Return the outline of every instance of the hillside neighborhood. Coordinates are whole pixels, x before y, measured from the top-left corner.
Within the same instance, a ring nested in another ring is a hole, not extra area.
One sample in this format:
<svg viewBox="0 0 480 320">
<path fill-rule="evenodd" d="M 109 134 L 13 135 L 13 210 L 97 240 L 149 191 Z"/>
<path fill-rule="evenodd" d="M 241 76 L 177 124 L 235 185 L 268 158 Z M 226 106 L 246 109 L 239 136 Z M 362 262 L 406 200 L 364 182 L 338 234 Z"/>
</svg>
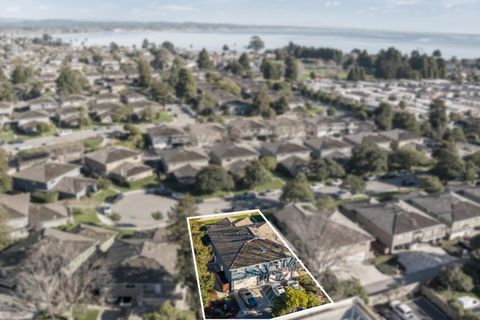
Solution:
<svg viewBox="0 0 480 320">
<path fill-rule="evenodd" d="M 47 33 L 38 37 L 0 35 L 0 319 L 202 319 L 201 300 L 209 319 L 269 318 L 325 304 L 312 314 L 302 313 L 301 319 L 480 319 L 480 65 L 477 60 L 444 59 L 440 53 L 402 55 L 392 47 L 375 54 L 357 50 L 348 53 L 333 49 L 302 47 L 294 44 L 275 50 L 266 50 L 261 37 L 253 36 L 246 50 L 199 51 L 177 48 L 171 42 L 155 43 L 144 40 L 142 46 L 72 46 Z M 197 285 L 186 218 L 245 210 L 261 210 L 275 230 L 257 216 L 207 221 L 197 228 L 199 239 L 195 251 L 209 276 Z M 296 303 L 282 297 L 296 294 L 308 296 L 308 303 Z M 322 287 L 321 291 L 299 266 L 296 255 Z"/>
</svg>

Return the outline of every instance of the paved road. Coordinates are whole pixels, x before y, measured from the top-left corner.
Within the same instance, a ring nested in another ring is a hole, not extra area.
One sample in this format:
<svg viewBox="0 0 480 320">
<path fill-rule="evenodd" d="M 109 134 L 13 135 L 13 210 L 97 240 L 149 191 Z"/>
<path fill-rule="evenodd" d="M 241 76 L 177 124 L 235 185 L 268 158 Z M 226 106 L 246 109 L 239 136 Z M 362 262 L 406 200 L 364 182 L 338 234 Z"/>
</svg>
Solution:
<svg viewBox="0 0 480 320">
<path fill-rule="evenodd" d="M 168 220 L 167 214 L 176 202 L 176 201 L 170 198 L 152 194 L 147 194 L 142 191 L 139 192 L 127 194 L 119 201 L 113 205 L 113 212 L 119 213 L 122 219 L 117 223 L 125 227 L 129 227 L 141 229 L 146 228 L 151 228 L 159 226 L 164 226 L 167 224 Z M 158 211 L 162 212 L 164 216 L 160 222 L 152 218 L 151 214 Z"/>
</svg>

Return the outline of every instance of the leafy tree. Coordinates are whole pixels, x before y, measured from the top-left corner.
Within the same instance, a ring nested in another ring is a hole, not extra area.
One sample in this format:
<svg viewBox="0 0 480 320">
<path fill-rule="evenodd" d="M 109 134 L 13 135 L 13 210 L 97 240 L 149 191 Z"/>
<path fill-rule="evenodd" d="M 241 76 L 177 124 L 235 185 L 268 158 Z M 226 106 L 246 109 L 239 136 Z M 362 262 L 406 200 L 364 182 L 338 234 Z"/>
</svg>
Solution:
<svg viewBox="0 0 480 320">
<path fill-rule="evenodd" d="M 347 175 L 343 182 L 343 187 L 349 190 L 352 194 L 364 193 L 366 189 L 366 184 L 364 180 L 360 177 L 353 175 Z"/>
<path fill-rule="evenodd" d="M 244 75 L 245 71 L 244 68 L 240 62 L 236 60 L 233 60 L 229 61 L 226 67 L 226 70 L 230 71 L 232 74 L 236 75 L 240 75 L 240 76 Z"/>
<path fill-rule="evenodd" d="M 467 142 L 467 139 L 464 132 L 462 128 L 454 128 L 450 130 L 448 129 L 445 130 L 445 133 L 443 137 L 444 140 L 448 140 L 454 142 Z"/>
<path fill-rule="evenodd" d="M 170 59 L 172 58 L 172 53 L 167 49 L 162 47 L 158 49 L 153 51 L 153 56 L 152 67 L 158 70 L 164 70 L 168 68 L 169 66 Z"/>
<path fill-rule="evenodd" d="M 296 81 L 299 75 L 299 70 L 298 61 L 294 58 L 290 56 L 288 56 L 285 60 L 285 72 L 284 76 L 286 80 L 291 81 Z"/>
<path fill-rule="evenodd" d="M 357 65 L 353 65 L 349 72 L 347 76 L 347 80 L 350 81 L 364 81 L 366 78 L 366 74 L 365 69 Z"/>
<path fill-rule="evenodd" d="M 264 167 L 260 161 L 252 161 L 245 169 L 245 176 L 243 180 L 245 187 L 250 189 L 268 183 L 271 179 L 271 175 L 269 171 Z"/>
<path fill-rule="evenodd" d="M 353 148 L 351 157 L 349 162 L 349 166 L 351 173 L 362 176 L 378 174 L 387 171 L 388 167 L 388 156 L 386 152 L 376 145 L 371 143 L 362 144 Z"/>
<path fill-rule="evenodd" d="M 88 81 L 82 76 L 78 72 L 66 67 L 62 68 L 58 77 L 56 80 L 57 90 L 60 95 L 66 95 L 81 94 L 88 85 Z"/>
<path fill-rule="evenodd" d="M 264 167 L 265 168 L 270 171 L 274 171 L 275 170 L 277 165 L 275 157 L 263 156 L 259 159 L 260 162 Z"/>
<path fill-rule="evenodd" d="M 212 165 L 203 169 L 198 173 L 196 181 L 196 186 L 198 191 L 204 194 L 211 194 L 223 190 L 231 190 L 234 186 L 233 180 L 229 174 L 220 166 L 216 165 Z"/>
<path fill-rule="evenodd" d="M 260 66 L 260 71 L 261 71 L 264 78 L 264 79 L 269 80 L 277 80 L 281 78 L 282 73 L 280 64 L 270 60 L 264 59 L 266 60 L 263 60 Z"/>
<path fill-rule="evenodd" d="M 147 38 L 145 38 L 142 43 L 142 49 L 148 49 L 150 45 L 150 44 Z"/>
<path fill-rule="evenodd" d="M 193 99 L 197 95 L 196 88 L 196 84 L 191 71 L 185 68 L 181 68 L 178 73 L 178 81 L 175 87 L 176 94 L 179 98 L 187 100 Z"/>
<path fill-rule="evenodd" d="M 442 192 L 444 191 L 444 187 L 440 180 L 435 176 L 427 175 L 423 175 L 419 177 L 419 184 L 421 189 L 428 193 L 435 193 Z"/>
<path fill-rule="evenodd" d="M 434 99 L 430 105 L 429 114 L 429 122 L 431 125 L 432 129 L 439 132 L 443 132 L 443 131 L 446 127 L 448 123 L 448 119 L 446 111 L 446 106 L 444 101 L 439 99 Z"/>
<path fill-rule="evenodd" d="M 13 84 L 18 84 L 27 82 L 28 79 L 32 77 L 34 73 L 32 68 L 30 67 L 25 67 L 21 64 L 17 64 L 12 72 L 11 76 L 11 80 Z"/>
<path fill-rule="evenodd" d="M 285 113 L 289 111 L 290 109 L 288 101 L 286 97 L 284 96 L 283 96 L 273 103 L 273 109 L 275 110 L 276 114 L 280 115 Z"/>
<path fill-rule="evenodd" d="M 284 202 L 288 203 L 301 202 L 314 202 L 314 194 L 309 184 L 307 179 L 303 173 L 299 173 L 294 179 L 290 181 L 285 184 L 282 190 L 282 194 L 280 199 Z"/>
<path fill-rule="evenodd" d="M 273 110 L 270 106 L 271 106 L 271 99 L 268 92 L 267 88 L 263 85 L 256 95 L 253 102 L 253 115 L 261 115 L 265 117 L 269 117 L 269 116 Z"/>
<path fill-rule="evenodd" d="M 11 189 L 11 178 L 9 174 L 8 173 L 8 157 L 6 153 L 1 148 L 0 151 L 0 192 L 2 193 L 7 191 Z"/>
<path fill-rule="evenodd" d="M 258 36 L 252 36 L 250 40 L 249 44 L 247 48 L 252 50 L 257 53 L 263 49 L 264 49 L 265 45 L 263 40 Z"/>
<path fill-rule="evenodd" d="M 474 287 L 474 283 L 472 278 L 463 271 L 460 267 L 456 266 L 452 268 L 443 268 L 437 279 L 440 285 L 441 285 L 446 289 L 450 291 L 455 291 L 468 292 L 472 291 Z"/>
<path fill-rule="evenodd" d="M 10 244 L 11 240 L 11 229 L 8 223 L 8 215 L 6 211 L 2 208 L 0 208 L 0 251 L 2 250 Z"/>
<path fill-rule="evenodd" d="M 464 180 L 470 183 L 474 184 L 476 180 L 477 176 L 477 167 L 473 162 L 469 161 L 465 161 Z"/>
<path fill-rule="evenodd" d="M 250 70 L 250 59 L 247 53 L 242 53 L 240 56 L 238 61 L 245 71 L 246 70 Z"/>
<path fill-rule="evenodd" d="M 305 309 L 315 307 L 320 305 L 321 301 L 314 293 L 305 291 L 300 289 L 295 289 L 291 287 L 285 287 L 285 293 L 275 299 L 274 305 L 272 309 L 272 313 L 274 317 L 276 317 L 291 313 L 299 309 Z"/>
<path fill-rule="evenodd" d="M 430 161 L 425 154 L 420 151 L 414 149 L 408 148 L 399 148 L 389 155 L 389 166 L 391 170 L 406 170 L 411 171 L 414 166 L 425 165 L 429 163 Z"/>
<path fill-rule="evenodd" d="M 167 49 L 170 53 L 174 54 L 176 53 L 175 46 L 169 41 L 164 41 L 161 46 L 163 48 Z"/>
<path fill-rule="evenodd" d="M 466 156 L 464 160 L 467 162 L 467 161 L 472 162 L 478 167 L 480 167 L 480 151 L 478 151 L 470 155 Z"/>
<path fill-rule="evenodd" d="M 201 69 L 208 69 L 212 67 L 213 65 L 210 59 L 208 52 L 204 47 L 200 52 L 199 55 L 197 62 L 198 68 Z"/>
<path fill-rule="evenodd" d="M 361 284 L 359 280 L 355 278 L 339 281 L 335 274 L 331 271 L 327 269 L 320 276 L 319 281 L 322 285 L 326 292 L 328 292 L 334 301 L 341 300 L 352 297 L 358 297 L 362 299 L 365 303 L 368 303 L 368 294 L 364 287 Z"/>
<path fill-rule="evenodd" d="M 343 167 L 334 160 L 326 158 L 327 159 L 315 159 L 311 160 L 308 166 L 308 178 L 315 181 L 323 181 L 329 178 L 340 178 L 345 176 L 345 171 Z"/>
<path fill-rule="evenodd" d="M 160 80 L 153 80 L 151 83 L 150 87 L 152 98 L 155 101 L 161 104 L 165 104 L 171 100 L 171 97 L 173 93 L 173 91 L 170 85 Z"/>
<path fill-rule="evenodd" d="M 146 59 L 142 58 L 138 60 L 139 85 L 144 88 L 148 88 L 150 85 L 152 81 L 152 72 L 151 67 L 149 63 Z"/>
<path fill-rule="evenodd" d="M 331 117 L 334 117 L 336 114 L 336 109 L 332 108 L 328 108 L 327 111 L 327 115 Z"/>
<path fill-rule="evenodd" d="M 0 101 L 13 102 L 17 101 L 16 100 L 16 95 L 11 82 L 7 80 L 0 80 Z"/>
<path fill-rule="evenodd" d="M 181 310 L 177 309 L 169 302 L 164 302 L 159 308 L 159 309 L 153 312 L 144 314 L 143 316 L 143 320 L 195 320 L 196 318 L 195 313 L 189 310 Z"/>
<path fill-rule="evenodd" d="M 416 118 L 414 114 L 407 112 L 398 112 L 394 114 L 392 122 L 393 128 L 398 129 L 402 129 L 408 131 L 412 133 L 420 133 L 420 127 Z"/>
<path fill-rule="evenodd" d="M 439 146 L 434 150 L 433 154 L 436 159 L 436 163 L 432 169 L 432 173 L 433 173 L 443 180 L 454 180 L 459 178 L 463 176 L 465 167 L 463 161 L 459 155 L 457 150 L 454 144 L 450 143 L 444 143 Z"/>
<path fill-rule="evenodd" d="M 108 179 L 102 177 L 97 180 L 97 185 L 99 189 L 104 190 L 109 189 L 112 184 L 112 182 Z"/>
<path fill-rule="evenodd" d="M 331 196 L 327 195 L 324 195 L 320 196 L 316 204 L 317 208 L 328 212 L 332 212 L 336 210 L 337 209 L 337 205 L 335 201 Z"/>
<path fill-rule="evenodd" d="M 375 110 L 374 115 L 374 119 L 375 123 L 380 130 L 387 130 L 391 129 L 392 126 L 393 116 L 392 106 L 388 103 L 382 102 L 379 107 Z"/>
</svg>

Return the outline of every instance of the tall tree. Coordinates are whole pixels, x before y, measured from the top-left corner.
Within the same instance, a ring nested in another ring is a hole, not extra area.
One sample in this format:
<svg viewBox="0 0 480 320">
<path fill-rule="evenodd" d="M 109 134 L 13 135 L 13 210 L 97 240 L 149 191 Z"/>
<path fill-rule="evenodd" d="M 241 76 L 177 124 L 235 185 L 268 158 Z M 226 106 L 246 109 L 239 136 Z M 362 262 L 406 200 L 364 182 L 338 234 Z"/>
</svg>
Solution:
<svg viewBox="0 0 480 320">
<path fill-rule="evenodd" d="M 374 115 L 375 115 L 374 119 L 375 123 L 380 130 L 390 130 L 392 126 L 393 116 L 392 106 L 388 103 L 384 102 L 381 102 L 379 107 L 375 110 Z"/>
<path fill-rule="evenodd" d="M 149 313 L 143 315 L 143 320 L 196 320 L 195 313 L 189 310 L 181 310 L 177 309 L 169 302 L 164 302 L 156 311 Z"/>
<path fill-rule="evenodd" d="M 11 189 L 11 178 L 9 174 L 8 173 L 8 157 L 6 153 L 1 148 L 0 151 L 0 192 L 2 193 L 7 191 Z"/>
<path fill-rule="evenodd" d="M 88 83 L 86 79 L 77 72 L 67 67 L 62 68 L 58 77 L 56 80 L 57 90 L 60 95 L 64 95 L 81 94 Z"/>
<path fill-rule="evenodd" d="M 205 194 L 211 194 L 223 190 L 231 190 L 234 186 L 233 180 L 226 170 L 219 166 L 215 165 L 211 165 L 203 169 L 198 173 L 196 181 L 196 186 L 198 191 Z"/>
<path fill-rule="evenodd" d="M 271 180 L 271 176 L 270 172 L 266 169 L 260 161 L 253 161 L 246 167 L 245 172 L 245 176 L 243 180 L 245 187 L 251 189 L 264 184 Z"/>
<path fill-rule="evenodd" d="M 3 80 L 0 80 L 0 101 L 13 102 L 17 101 L 16 100 L 16 95 L 11 82 L 7 79 Z"/>
<path fill-rule="evenodd" d="M 262 115 L 263 117 L 270 118 L 275 114 L 274 110 L 271 107 L 271 99 L 269 95 L 268 90 L 265 86 L 262 86 L 259 91 L 256 95 L 253 102 L 253 115 Z"/>
<path fill-rule="evenodd" d="M 448 123 L 448 119 L 446 111 L 446 106 L 444 101 L 440 99 L 434 99 L 430 105 L 429 116 L 429 121 L 433 130 L 437 131 L 441 133 L 443 132 L 443 131 L 446 127 Z"/>
<path fill-rule="evenodd" d="M 6 211 L 1 207 L 0 208 L 0 251 L 10 244 L 11 238 L 11 228 L 8 223 L 8 215 Z"/>
<path fill-rule="evenodd" d="M 452 143 L 445 143 L 440 145 L 434 150 L 433 155 L 436 159 L 436 163 L 432 169 L 432 172 L 442 180 L 454 180 L 459 178 L 463 176 L 465 168 L 464 162 L 458 153 L 456 146 Z"/>
<path fill-rule="evenodd" d="M 382 173 L 387 171 L 388 167 L 388 163 L 387 161 L 388 157 L 387 153 L 375 144 L 368 143 L 366 144 L 362 144 L 353 148 L 351 157 L 349 163 L 350 171 L 357 175 L 369 175 Z"/>
<path fill-rule="evenodd" d="M 296 81 L 299 75 L 299 70 L 298 61 L 294 58 L 290 56 L 288 56 L 285 60 L 285 79 L 291 81 Z"/>
<path fill-rule="evenodd" d="M 177 97 L 182 99 L 187 100 L 193 99 L 197 95 L 196 88 L 196 84 L 191 71 L 185 68 L 181 68 L 178 73 L 178 81 L 176 84 L 175 89 Z"/>
<path fill-rule="evenodd" d="M 414 114 L 407 112 L 398 112 L 394 114 L 392 122 L 393 126 L 393 128 L 406 130 L 412 133 L 416 133 L 416 134 L 420 133 L 420 126 Z"/>
<path fill-rule="evenodd" d="M 282 190 L 281 200 L 286 203 L 303 202 L 314 202 L 314 194 L 305 175 L 302 173 L 300 173 L 292 180 L 288 182 L 284 186 Z"/>
<path fill-rule="evenodd" d="M 169 100 L 170 102 L 173 92 L 173 90 L 169 84 L 160 80 L 153 80 L 150 86 L 151 93 L 152 97 L 153 100 L 161 104 L 166 104 Z"/>
<path fill-rule="evenodd" d="M 150 64 L 146 59 L 142 58 L 140 58 L 138 62 L 139 83 L 140 86 L 144 88 L 148 88 L 150 85 L 152 81 L 152 72 Z"/>
<path fill-rule="evenodd" d="M 245 53 L 245 52 L 241 54 L 238 61 L 242 66 L 244 70 L 250 70 L 250 59 L 247 53 Z"/>
<path fill-rule="evenodd" d="M 249 49 L 250 49 L 257 53 L 263 49 L 264 49 L 265 45 L 263 40 L 258 36 L 252 36 L 249 43 L 248 48 Z"/>
<path fill-rule="evenodd" d="M 201 69 L 208 69 L 212 67 L 212 62 L 210 59 L 208 51 L 204 48 L 200 51 L 199 56 L 197 62 L 198 68 Z"/>
</svg>

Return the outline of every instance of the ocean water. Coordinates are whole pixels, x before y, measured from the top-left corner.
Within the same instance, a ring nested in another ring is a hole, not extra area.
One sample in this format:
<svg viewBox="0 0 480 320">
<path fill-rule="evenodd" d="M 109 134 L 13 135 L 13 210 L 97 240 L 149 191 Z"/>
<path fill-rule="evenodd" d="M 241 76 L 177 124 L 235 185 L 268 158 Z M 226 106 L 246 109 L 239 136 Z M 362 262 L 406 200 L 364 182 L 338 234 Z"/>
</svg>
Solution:
<svg viewBox="0 0 480 320">
<path fill-rule="evenodd" d="M 375 52 L 393 46 L 405 53 L 410 53 L 413 49 L 430 54 L 436 49 L 440 49 L 444 57 L 449 58 L 453 56 L 460 58 L 480 58 L 480 35 L 438 34 L 389 32 L 357 30 L 330 29 L 296 29 L 260 30 L 250 29 L 239 31 L 230 30 L 200 31 L 127 31 L 97 32 L 60 34 L 56 35 L 63 40 L 77 46 L 84 44 L 89 45 L 107 45 L 114 41 L 120 45 L 132 46 L 133 45 L 140 46 L 145 38 L 152 42 L 160 44 L 164 41 L 169 41 L 178 47 L 198 50 L 205 48 L 209 50 L 220 51 L 225 43 L 232 50 L 245 51 L 251 35 L 258 35 L 264 40 L 266 48 L 272 49 L 284 47 L 291 41 L 299 45 L 337 48 L 347 52 L 355 48 L 366 49 L 370 52 Z"/>
</svg>

